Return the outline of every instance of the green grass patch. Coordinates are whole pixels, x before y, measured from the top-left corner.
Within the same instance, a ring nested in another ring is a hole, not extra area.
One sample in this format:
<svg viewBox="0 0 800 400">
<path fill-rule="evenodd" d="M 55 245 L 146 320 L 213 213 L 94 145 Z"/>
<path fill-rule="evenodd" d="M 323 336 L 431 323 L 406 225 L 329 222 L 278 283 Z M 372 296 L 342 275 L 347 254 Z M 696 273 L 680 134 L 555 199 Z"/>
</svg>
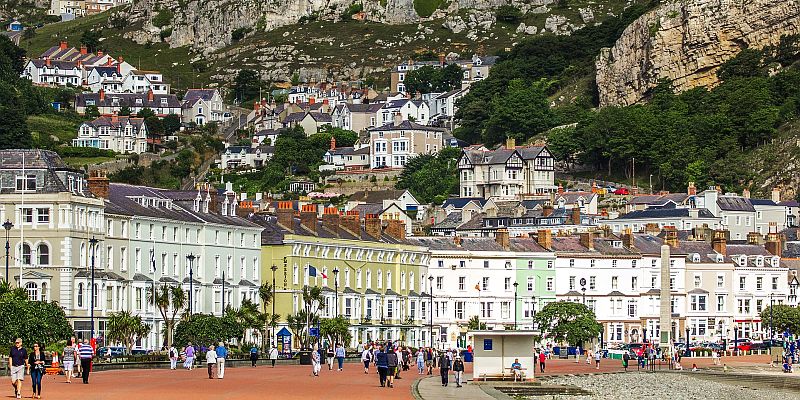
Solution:
<svg viewBox="0 0 800 400">
<path fill-rule="evenodd" d="M 174 17 L 172 11 L 168 9 L 164 9 L 159 11 L 157 15 L 153 18 L 152 23 L 155 26 L 161 28 L 168 25 L 172 21 Z"/>
<path fill-rule="evenodd" d="M 92 165 L 99 164 L 104 162 L 113 161 L 117 158 L 114 157 L 67 157 L 63 158 L 64 162 L 71 167 L 81 169 L 87 166 Z"/>
<path fill-rule="evenodd" d="M 27 121 L 29 129 L 34 135 L 46 135 L 58 137 L 58 143 L 70 144 L 72 139 L 77 138 L 77 131 L 80 124 L 80 120 L 75 118 L 59 114 L 44 114 L 42 115 L 33 115 L 28 117 Z"/>
<path fill-rule="evenodd" d="M 428 17 L 432 15 L 435 10 L 441 7 L 446 3 L 445 0 L 413 0 L 414 8 L 418 15 L 422 17 Z"/>
</svg>

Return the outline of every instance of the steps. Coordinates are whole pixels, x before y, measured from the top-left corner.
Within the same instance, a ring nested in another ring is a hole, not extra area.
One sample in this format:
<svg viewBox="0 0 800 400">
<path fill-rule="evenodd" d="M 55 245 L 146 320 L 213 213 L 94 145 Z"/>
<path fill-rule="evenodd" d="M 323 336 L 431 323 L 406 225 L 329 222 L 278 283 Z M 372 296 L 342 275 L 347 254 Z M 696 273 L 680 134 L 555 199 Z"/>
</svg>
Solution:
<svg viewBox="0 0 800 400">
<path fill-rule="evenodd" d="M 526 397 L 541 396 L 564 395 L 578 396 L 579 395 L 590 395 L 590 392 L 578 387 L 573 386 L 547 385 L 519 385 L 515 386 L 496 386 L 495 389 L 511 397 Z"/>
</svg>

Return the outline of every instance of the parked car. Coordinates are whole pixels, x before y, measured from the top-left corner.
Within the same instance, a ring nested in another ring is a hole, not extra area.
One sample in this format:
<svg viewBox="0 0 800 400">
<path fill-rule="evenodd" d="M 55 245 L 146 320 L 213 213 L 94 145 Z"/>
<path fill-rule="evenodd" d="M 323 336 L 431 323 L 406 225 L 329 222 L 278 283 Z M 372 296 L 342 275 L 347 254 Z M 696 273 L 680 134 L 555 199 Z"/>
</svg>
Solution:
<svg viewBox="0 0 800 400">
<path fill-rule="evenodd" d="M 618 195 L 629 195 L 630 193 L 628 189 L 623 187 L 624 188 L 619 188 L 613 191 L 613 194 Z"/>
<path fill-rule="evenodd" d="M 758 341 L 752 342 L 750 349 L 753 350 L 765 350 L 771 347 L 783 347 L 785 343 L 781 340 L 772 340 L 768 339 L 763 341 Z"/>
<path fill-rule="evenodd" d="M 102 347 L 97 349 L 96 353 L 98 357 L 109 357 L 109 349 L 110 351 L 110 357 L 119 357 L 125 355 L 125 347 L 119 346 L 109 346 L 107 347 Z"/>
<path fill-rule="evenodd" d="M 728 342 L 727 347 L 730 351 L 736 348 L 741 351 L 751 351 L 753 342 L 749 339 L 744 338 L 746 339 L 731 340 Z"/>
</svg>

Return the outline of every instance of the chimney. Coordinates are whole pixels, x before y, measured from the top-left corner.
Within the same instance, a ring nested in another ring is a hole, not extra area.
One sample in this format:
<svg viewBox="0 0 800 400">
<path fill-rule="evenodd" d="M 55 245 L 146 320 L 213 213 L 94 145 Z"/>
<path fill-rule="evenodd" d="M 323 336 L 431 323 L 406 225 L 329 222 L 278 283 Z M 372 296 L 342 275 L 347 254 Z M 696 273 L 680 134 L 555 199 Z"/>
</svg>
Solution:
<svg viewBox="0 0 800 400">
<path fill-rule="evenodd" d="M 505 148 L 508 149 L 515 149 L 516 145 L 515 144 L 515 138 L 511 137 L 507 137 L 505 144 Z"/>
<path fill-rule="evenodd" d="M 104 199 L 107 199 L 109 194 L 109 180 L 106 176 L 104 171 L 95 170 L 90 173 L 90 177 L 88 179 L 88 187 L 90 192 L 96 197 Z"/>
<path fill-rule="evenodd" d="M 333 233 L 338 235 L 338 230 L 340 223 L 340 218 L 338 209 L 334 207 L 326 207 L 323 211 L 322 222 L 322 226 L 329 231 Z"/>
<path fill-rule="evenodd" d="M 341 222 L 340 228 L 343 228 L 356 237 L 360 237 L 361 228 L 360 225 L 360 219 L 358 211 L 348 211 L 345 215 L 340 218 Z"/>
<path fill-rule="evenodd" d="M 400 112 L 396 112 L 393 117 L 393 122 L 394 126 L 399 126 L 402 122 L 402 116 Z"/>
<path fill-rule="evenodd" d="M 579 234 L 579 236 L 581 245 L 589 249 L 589 250 L 593 250 L 594 248 L 594 233 L 592 232 L 583 232 Z"/>
<path fill-rule="evenodd" d="M 278 204 L 277 217 L 278 223 L 291 232 L 294 228 L 294 212 L 291 201 L 279 201 Z"/>
<path fill-rule="evenodd" d="M 378 240 L 381 236 L 381 222 L 377 214 L 366 214 L 364 224 L 365 230 L 367 235 Z"/>
<path fill-rule="evenodd" d="M 542 216 L 545 217 L 549 217 L 553 212 L 553 206 L 548 204 L 542 207 Z"/>
<path fill-rule="evenodd" d="M 444 67 L 445 63 L 445 55 L 444 53 L 440 53 L 439 56 L 439 61 L 440 67 Z"/>
<path fill-rule="evenodd" d="M 103 89 L 100 89 L 98 92 L 100 102 L 104 101 L 105 97 L 105 93 Z"/>
<path fill-rule="evenodd" d="M 120 63 L 119 62 L 116 66 L 117 74 L 121 75 L 122 74 L 121 69 L 122 64 Z"/>
<path fill-rule="evenodd" d="M 119 121 L 119 117 L 116 111 L 112 114 L 111 118 L 111 122 L 113 123 L 117 123 Z"/>
<path fill-rule="evenodd" d="M 507 228 L 500 228 L 496 231 L 495 238 L 496 242 L 502 247 L 504 251 L 510 250 L 510 236 L 509 232 Z"/>
<path fill-rule="evenodd" d="M 672 225 L 664 227 L 665 234 L 665 238 L 664 240 L 666 245 L 667 245 L 671 248 L 678 248 L 678 239 L 677 230 Z"/>
<path fill-rule="evenodd" d="M 461 247 L 462 245 L 462 238 L 456 234 L 453 238 L 453 240 L 454 244 L 458 247 Z"/>
<path fill-rule="evenodd" d="M 85 45 L 81 45 L 80 48 L 80 54 L 83 55 L 87 55 L 88 53 L 87 47 Z"/>
<path fill-rule="evenodd" d="M 154 100 L 154 94 L 151 88 L 147 93 L 147 98 L 148 102 L 153 102 Z"/>
<path fill-rule="evenodd" d="M 581 221 L 580 208 L 576 207 L 572 209 L 571 218 L 573 226 L 574 225 L 580 225 Z"/>
<path fill-rule="evenodd" d="M 315 98 L 313 97 L 309 97 L 308 101 L 308 105 L 314 105 L 315 103 Z"/>
<path fill-rule="evenodd" d="M 771 192 L 771 200 L 776 203 L 779 203 L 781 200 L 781 193 L 780 188 L 776 188 L 773 188 Z"/>
<path fill-rule="evenodd" d="M 631 228 L 626 228 L 623 235 L 622 234 L 623 244 L 624 246 L 630 249 L 634 249 L 635 247 L 634 240 L 635 238 L 632 232 Z"/>
<path fill-rule="evenodd" d="M 331 136 L 330 143 L 330 150 L 335 150 L 336 148 L 336 140 L 334 136 Z"/>
<path fill-rule="evenodd" d="M 759 245 L 761 241 L 762 237 L 761 236 L 758 232 L 749 232 L 747 235 L 747 243 L 750 245 Z"/>
<path fill-rule="evenodd" d="M 104 56 L 104 52 L 99 50 L 97 52 L 97 56 L 100 57 Z"/>
<path fill-rule="evenodd" d="M 687 190 L 687 194 L 690 196 L 693 196 L 697 194 L 697 190 L 694 182 L 689 182 Z"/>
<path fill-rule="evenodd" d="M 124 58 L 121 56 L 119 56 L 118 59 L 118 63 L 121 64 L 124 62 Z"/>
<path fill-rule="evenodd" d="M 59 48 L 62 50 L 66 50 L 68 46 L 68 42 L 66 41 L 60 41 Z"/>
<path fill-rule="evenodd" d="M 405 229 L 405 225 L 403 221 L 399 219 L 390 219 L 384 232 L 389 236 L 400 241 L 405 240 L 406 231 Z"/>
<path fill-rule="evenodd" d="M 661 231 L 656 223 L 647 223 L 645 226 L 644 231 L 646 234 L 655 236 L 656 235 Z"/>
<path fill-rule="evenodd" d="M 750 193 L 749 189 L 745 188 L 742 192 L 742 197 L 750 199 L 749 198 L 751 197 L 751 193 Z"/>
<path fill-rule="evenodd" d="M 781 238 L 781 234 L 777 230 L 777 222 L 769 222 L 769 229 L 765 246 L 765 249 L 772 254 L 776 256 L 781 256 L 783 247 Z"/>
<path fill-rule="evenodd" d="M 83 66 L 83 62 L 82 60 L 78 60 L 76 63 L 76 65 L 78 68 L 82 68 Z"/>
<path fill-rule="evenodd" d="M 106 62 L 106 66 L 111 66 L 112 64 L 113 59 L 110 57 L 108 58 L 107 58 Z"/>
<path fill-rule="evenodd" d="M 727 255 L 727 232 L 723 230 L 715 230 L 713 234 L 712 241 L 712 247 L 714 251 L 724 256 Z"/>
<path fill-rule="evenodd" d="M 256 101 L 253 106 L 254 111 L 258 111 L 260 108 L 260 103 Z"/>
<path fill-rule="evenodd" d="M 552 250 L 552 230 L 538 230 L 537 237 L 537 243 L 542 247 L 547 250 Z"/>
<path fill-rule="evenodd" d="M 314 234 L 318 233 L 317 232 L 317 206 L 314 204 L 307 204 L 301 206 L 300 218 L 301 226 L 308 230 Z"/>
</svg>

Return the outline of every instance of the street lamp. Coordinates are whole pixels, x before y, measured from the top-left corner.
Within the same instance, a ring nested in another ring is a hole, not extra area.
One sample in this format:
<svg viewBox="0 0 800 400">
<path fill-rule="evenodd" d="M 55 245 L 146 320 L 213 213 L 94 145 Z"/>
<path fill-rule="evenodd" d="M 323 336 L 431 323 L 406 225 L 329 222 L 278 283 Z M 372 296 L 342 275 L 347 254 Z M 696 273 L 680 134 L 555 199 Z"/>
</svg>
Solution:
<svg viewBox="0 0 800 400">
<path fill-rule="evenodd" d="M 734 345 L 735 355 L 739 355 L 738 342 L 738 324 L 735 324 L 733 328 L 734 330 Z"/>
<path fill-rule="evenodd" d="M 691 356 L 690 345 L 690 329 L 688 325 L 687 325 L 685 329 L 686 331 L 686 354 L 689 356 Z"/>
<path fill-rule="evenodd" d="M 536 305 L 536 297 L 535 295 L 531 297 L 532 299 L 531 305 L 532 311 L 532 329 L 535 329 L 535 325 Z"/>
<path fill-rule="evenodd" d="M 5 281 L 8 285 L 9 281 L 9 262 L 10 252 L 9 254 L 10 249 L 9 234 L 10 229 L 14 226 L 8 219 L 2 225 L 5 230 L 6 234 L 5 255 L 6 255 L 5 264 Z"/>
<path fill-rule="evenodd" d="M 90 315 L 91 333 L 90 338 L 94 339 L 95 326 L 94 323 L 95 296 L 95 258 L 98 240 L 93 236 L 90 240 L 89 238 L 91 257 L 91 280 L 90 305 L 91 303 Z"/>
<path fill-rule="evenodd" d="M 338 316 L 338 273 L 340 272 L 338 268 L 334 267 L 333 271 L 334 275 L 335 296 L 335 300 L 334 313 L 335 316 Z"/>
<path fill-rule="evenodd" d="M 517 330 L 517 292 L 518 282 L 515 281 L 513 284 L 514 288 L 514 329 Z"/>
<path fill-rule="evenodd" d="M 581 288 L 582 294 L 582 304 L 586 304 L 585 298 L 586 288 L 584 287 Z"/>
<path fill-rule="evenodd" d="M 430 276 L 428 277 L 429 283 L 429 292 L 430 298 L 429 305 L 429 309 L 430 317 L 429 315 L 430 325 L 430 330 L 429 335 L 430 333 L 431 348 L 433 348 L 433 342 L 434 344 L 433 335 L 433 325 L 432 321 L 433 315 L 433 304 L 432 306 L 433 298 L 433 278 L 434 277 Z"/>
<path fill-rule="evenodd" d="M 770 357 L 772 354 L 771 350 L 773 346 L 774 333 L 773 326 L 773 310 L 774 306 L 773 299 L 773 293 L 770 293 L 769 297 L 770 299 L 770 341 L 769 348 L 768 346 Z"/>
<path fill-rule="evenodd" d="M 188 299 L 189 299 L 189 316 L 192 317 L 193 307 L 193 264 L 196 256 L 191 253 L 186 257 L 189 262 L 189 273 L 190 287 Z"/>
<path fill-rule="evenodd" d="M 277 266 L 273 264 L 270 269 L 271 269 L 272 273 L 272 317 L 274 321 L 275 311 L 275 304 L 276 300 L 275 296 L 276 274 L 276 272 L 278 268 Z M 275 335 L 274 328 L 270 340 L 270 345 L 274 344 L 272 342 L 274 338 L 274 333 Z"/>
</svg>

